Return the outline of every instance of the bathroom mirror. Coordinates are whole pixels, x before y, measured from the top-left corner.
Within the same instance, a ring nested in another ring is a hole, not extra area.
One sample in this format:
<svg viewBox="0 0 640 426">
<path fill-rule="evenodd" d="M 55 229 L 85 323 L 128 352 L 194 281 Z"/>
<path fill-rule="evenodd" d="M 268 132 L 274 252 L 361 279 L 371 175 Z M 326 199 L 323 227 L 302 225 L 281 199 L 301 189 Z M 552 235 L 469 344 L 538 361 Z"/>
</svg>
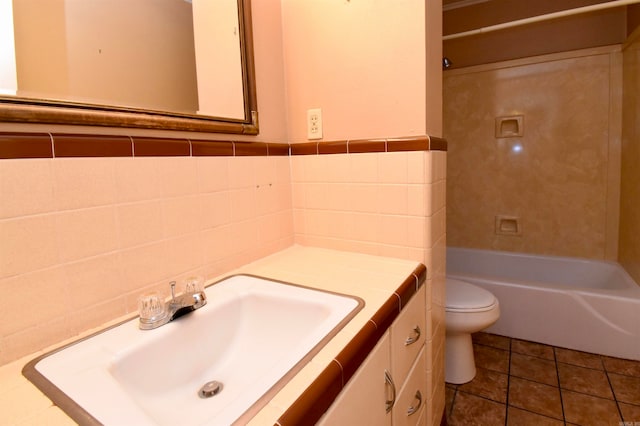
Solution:
<svg viewBox="0 0 640 426">
<path fill-rule="evenodd" d="M 0 0 L 0 122 L 42 123 L 165 129 L 242 134 L 258 134 L 258 123 L 253 54 L 250 0 L 94 0 L 90 2 L 83 0 Z"/>
</svg>

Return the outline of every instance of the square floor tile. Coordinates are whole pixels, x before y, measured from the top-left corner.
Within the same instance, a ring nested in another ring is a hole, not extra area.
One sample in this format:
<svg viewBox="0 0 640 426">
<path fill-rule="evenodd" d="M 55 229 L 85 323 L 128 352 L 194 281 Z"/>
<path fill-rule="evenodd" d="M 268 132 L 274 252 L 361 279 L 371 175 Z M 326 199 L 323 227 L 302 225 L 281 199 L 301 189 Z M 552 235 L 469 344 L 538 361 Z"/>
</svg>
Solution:
<svg viewBox="0 0 640 426">
<path fill-rule="evenodd" d="M 615 401 L 596 397 L 566 390 L 562 390 L 562 398 L 565 416 L 567 422 L 584 426 L 593 425 L 618 425 L 621 420 Z"/>
<path fill-rule="evenodd" d="M 562 420 L 563 416 L 562 407 L 559 388 L 552 386 L 515 377 L 511 377 L 509 385 L 509 405 L 536 413 Z"/>
<path fill-rule="evenodd" d="M 453 426 L 470 426 L 475 425 L 480 426 L 501 425 L 505 425 L 506 410 L 506 406 L 502 404 L 473 395 L 458 391 L 456 395 L 452 412 L 448 420 L 448 425 Z"/>
<path fill-rule="evenodd" d="M 628 422 L 636 422 L 640 423 L 640 405 L 634 405 L 622 403 L 618 403 L 620 409 L 623 417 L 623 421 Z"/>
<path fill-rule="evenodd" d="M 631 404 L 640 405 L 640 377 L 635 377 L 627 376 L 611 373 L 608 374 L 608 375 L 617 401 Z"/>
<path fill-rule="evenodd" d="M 447 415 L 450 415 L 451 409 L 453 406 L 455 395 L 457 390 L 446 385 L 445 390 L 445 403 L 446 411 Z"/>
<path fill-rule="evenodd" d="M 512 407 L 508 407 L 507 418 L 507 426 L 564 426 L 564 422 L 560 420 L 555 419 L 520 409 L 510 406 Z"/>
<path fill-rule="evenodd" d="M 606 373 L 603 371 L 586 368 L 568 364 L 558 363 L 558 371 L 561 388 L 604 398 L 613 399 L 613 395 Z"/>
<path fill-rule="evenodd" d="M 508 375 L 494 371 L 481 368 L 477 368 L 475 378 L 470 382 L 459 386 L 458 390 L 487 398 L 500 403 L 506 403 L 508 383 Z"/>
<path fill-rule="evenodd" d="M 445 381 L 445 386 L 446 388 L 450 388 L 454 390 L 456 390 L 457 389 L 459 385 L 458 384 L 454 384 L 446 382 Z"/>
<path fill-rule="evenodd" d="M 474 343 L 482 344 L 483 345 L 505 350 L 510 350 L 510 346 L 511 338 L 508 337 L 482 332 L 472 334 L 472 339 Z"/>
<path fill-rule="evenodd" d="M 473 335 L 473 345 L 477 371 L 476 377 L 470 382 L 462 385 L 445 384 L 446 413 L 449 425 L 516 426 L 605 425 L 620 426 L 626 422 L 640 425 L 640 362 L 578 351 L 481 332 Z"/>
<path fill-rule="evenodd" d="M 555 348 L 556 358 L 558 362 L 596 369 L 603 370 L 603 364 L 600 356 L 599 355 L 561 348 Z"/>
<path fill-rule="evenodd" d="M 609 357 L 602 357 L 605 368 L 608 372 L 625 375 L 629 376 L 640 377 L 640 361 L 636 361 L 617 358 Z"/>
<path fill-rule="evenodd" d="M 527 355 L 534 356 L 551 360 L 555 360 L 553 348 L 554 347 L 543 344 L 515 339 L 512 339 L 511 349 L 513 353 L 514 352 Z"/>
<path fill-rule="evenodd" d="M 519 377 L 554 386 L 558 386 L 558 376 L 555 362 L 550 360 L 517 353 L 511 353 L 511 362 L 510 375 Z"/>
<path fill-rule="evenodd" d="M 507 351 L 482 345 L 473 345 L 476 366 L 487 369 L 504 373 L 508 373 L 509 369 L 509 352 Z"/>
</svg>

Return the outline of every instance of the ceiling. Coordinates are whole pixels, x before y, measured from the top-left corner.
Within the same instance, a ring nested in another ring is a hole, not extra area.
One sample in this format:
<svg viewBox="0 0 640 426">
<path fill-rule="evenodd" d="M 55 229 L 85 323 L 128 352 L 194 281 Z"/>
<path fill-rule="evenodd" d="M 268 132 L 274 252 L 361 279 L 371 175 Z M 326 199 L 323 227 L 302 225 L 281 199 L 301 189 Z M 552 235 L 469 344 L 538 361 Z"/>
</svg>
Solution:
<svg viewBox="0 0 640 426">
<path fill-rule="evenodd" d="M 623 43 L 629 33 L 628 28 L 627 9 L 640 8 L 640 3 L 631 7 L 619 7 L 536 23 L 519 26 L 503 30 L 443 41 L 444 56 L 451 60 L 454 68 L 502 61 L 533 56 Z M 443 35 L 450 35 L 555 12 L 606 2 L 608 0 L 443 0 L 444 9 L 443 18 Z"/>
</svg>

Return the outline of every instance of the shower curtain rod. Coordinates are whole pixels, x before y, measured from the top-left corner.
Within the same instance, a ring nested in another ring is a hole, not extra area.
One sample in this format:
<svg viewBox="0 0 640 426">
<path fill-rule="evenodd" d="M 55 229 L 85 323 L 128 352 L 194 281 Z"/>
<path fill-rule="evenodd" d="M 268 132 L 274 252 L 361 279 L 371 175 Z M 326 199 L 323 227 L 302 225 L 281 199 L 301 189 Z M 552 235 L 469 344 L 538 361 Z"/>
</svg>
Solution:
<svg viewBox="0 0 640 426">
<path fill-rule="evenodd" d="M 633 4 L 640 3 L 640 0 L 615 0 L 613 1 L 571 9 L 522 19 L 504 23 L 498 24 L 477 29 L 443 36 L 443 41 L 500 30 L 532 23 L 555 19 L 568 16 L 600 10 L 628 5 Z"/>
</svg>

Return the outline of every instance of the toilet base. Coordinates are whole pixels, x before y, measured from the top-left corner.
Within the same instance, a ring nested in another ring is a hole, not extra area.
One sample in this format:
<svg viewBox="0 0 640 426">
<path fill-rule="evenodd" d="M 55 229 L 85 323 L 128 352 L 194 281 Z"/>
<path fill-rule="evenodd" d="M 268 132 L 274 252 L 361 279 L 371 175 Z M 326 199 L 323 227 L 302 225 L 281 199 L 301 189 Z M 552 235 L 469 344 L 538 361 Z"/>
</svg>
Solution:
<svg viewBox="0 0 640 426">
<path fill-rule="evenodd" d="M 476 376 L 476 370 L 473 349 L 471 334 L 467 333 L 459 333 L 455 334 L 447 334 L 445 344 L 445 382 L 453 384 L 462 384 L 470 381 Z"/>
</svg>

